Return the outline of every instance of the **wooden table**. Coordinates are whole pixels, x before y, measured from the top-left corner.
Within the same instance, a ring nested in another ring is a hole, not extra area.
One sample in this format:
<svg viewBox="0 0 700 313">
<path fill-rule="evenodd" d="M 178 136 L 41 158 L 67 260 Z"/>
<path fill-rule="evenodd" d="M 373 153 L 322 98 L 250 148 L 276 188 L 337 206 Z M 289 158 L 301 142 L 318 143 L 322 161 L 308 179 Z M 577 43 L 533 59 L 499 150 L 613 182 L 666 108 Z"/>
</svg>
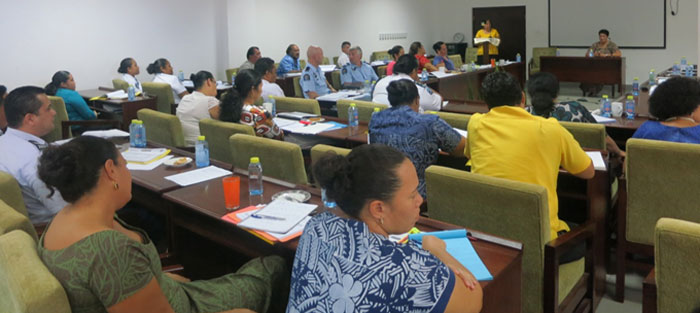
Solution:
<svg viewBox="0 0 700 313">
<path fill-rule="evenodd" d="M 642 313 L 657 313 L 657 289 L 655 277 L 655 269 L 652 269 L 648 276 L 644 279 L 643 284 L 643 292 Z"/>
<path fill-rule="evenodd" d="M 560 82 L 577 82 L 591 84 L 613 85 L 612 92 L 612 97 L 614 97 L 615 91 L 614 85 L 618 85 L 618 92 L 623 93 L 623 86 L 626 82 L 625 77 L 626 66 L 624 57 L 584 57 L 540 56 L 540 71 L 554 74 Z"/>
<path fill-rule="evenodd" d="M 113 89 L 101 87 L 97 89 L 82 90 L 78 92 L 89 104 L 103 112 L 110 112 L 106 107 L 117 108 L 121 108 L 121 118 L 122 130 L 128 131 L 132 119 L 137 119 L 137 111 L 141 109 L 146 108 L 157 110 L 156 97 L 140 96 L 135 97 L 134 101 L 125 100 L 100 99 L 92 101 L 89 100 L 95 97 L 103 96 L 108 92 L 113 91 Z"/>
<path fill-rule="evenodd" d="M 481 92 L 481 86 L 484 79 L 487 75 L 495 71 L 494 68 L 486 68 L 468 72 L 464 72 L 430 81 L 428 82 L 428 86 L 438 91 L 444 100 L 461 102 L 465 102 L 482 99 Z M 519 63 L 514 63 L 503 66 L 499 66 L 499 68 L 511 74 L 519 80 L 521 87 L 526 83 L 525 74 L 526 70 L 525 63 Z"/>
</svg>

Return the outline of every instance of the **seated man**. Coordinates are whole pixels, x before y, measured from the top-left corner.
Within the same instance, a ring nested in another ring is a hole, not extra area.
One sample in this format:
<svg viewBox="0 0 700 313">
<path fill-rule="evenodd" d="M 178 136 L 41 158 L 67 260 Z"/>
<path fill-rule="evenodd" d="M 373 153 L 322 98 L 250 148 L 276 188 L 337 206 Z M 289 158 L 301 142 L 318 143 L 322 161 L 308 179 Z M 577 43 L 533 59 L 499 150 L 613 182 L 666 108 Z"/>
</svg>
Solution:
<svg viewBox="0 0 700 313">
<path fill-rule="evenodd" d="M 442 97 L 435 91 L 423 84 L 417 83 L 418 77 L 417 71 L 418 69 L 418 61 L 413 55 L 405 54 L 400 57 L 393 68 L 394 74 L 385 77 L 378 81 L 374 88 L 372 102 L 390 105 L 387 88 L 390 83 L 396 80 L 409 79 L 416 82 L 419 94 L 419 111 L 424 111 L 428 110 L 439 111 L 442 105 Z"/>
<path fill-rule="evenodd" d="M 247 51 L 246 56 L 247 60 L 239 67 L 238 71 L 245 70 L 243 69 L 248 69 L 253 70 L 254 68 L 255 63 L 261 58 L 261 53 L 258 47 L 254 46 L 251 46 Z"/>
<path fill-rule="evenodd" d="M 276 82 L 277 77 L 275 65 L 273 60 L 269 58 L 260 58 L 255 64 L 255 71 L 261 76 L 262 80 L 262 92 L 263 102 L 271 102 L 269 97 L 272 96 L 280 97 L 284 97 L 284 93 L 280 86 Z"/>
<path fill-rule="evenodd" d="M 5 86 L 4 85 L 0 85 L 0 135 L 4 134 L 5 129 L 6 130 L 7 126 L 7 122 L 5 116 L 4 108 L 3 106 L 5 99 L 7 95 L 7 90 Z"/>
<path fill-rule="evenodd" d="M 547 119 L 532 115 L 525 110 L 526 98 L 517 80 L 511 74 L 503 72 L 495 72 L 487 75 L 482 84 L 482 94 L 490 110 L 487 114 L 473 114 L 468 124 L 468 136 L 464 155 L 471 160 L 471 171 L 474 173 L 540 185 L 547 189 L 550 229 L 550 238 L 554 239 L 570 229 L 566 222 L 559 220 L 558 213 L 557 182 L 560 166 L 579 178 L 588 179 L 594 177 L 594 168 L 591 160 L 570 133 L 553 118 Z M 582 254 L 566 260 L 571 261 L 580 258 Z M 583 248 L 579 251 L 574 248 L 573 252 L 584 253 Z M 564 258 L 559 261 L 565 263 Z"/>
<path fill-rule="evenodd" d="M 323 60 L 323 50 L 317 46 L 310 46 L 307 51 L 308 62 L 303 72 L 300 80 L 300 84 L 304 97 L 308 99 L 315 99 L 320 96 L 322 96 L 335 91 L 326 80 L 324 72 L 321 70 L 320 65 Z"/>
<path fill-rule="evenodd" d="M 362 51 L 359 46 L 355 46 L 348 51 L 350 52 L 349 59 L 350 62 L 341 68 L 341 84 L 344 86 L 351 84 L 360 85 L 366 81 L 373 82 L 378 80 L 378 77 L 373 68 L 367 63 L 362 61 Z"/>
<path fill-rule="evenodd" d="M 342 68 L 342 67 L 350 62 L 349 55 L 348 57 L 350 46 L 351 48 L 351 43 L 348 41 L 344 41 L 341 45 L 341 52 L 337 60 L 337 64 L 338 68 Z"/>
<path fill-rule="evenodd" d="M 454 63 L 448 58 L 446 45 L 443 41 L 439 41 L 432 46 L 435 51 L 436 55 L 431 63 L 438 68 L 438 69 L 443 66 L 449 71 L 455 70 Z"/>
<path fill-rule="evenodd" d="M 38 159 L 47 144 L 41 137 L 51 132 L 54 127 L 53 121 L 56 114 L 42 88 L 31 86 L 26 86 L 15 89 L 8 95 L 4 107 L 8 124 L 7 132 L 0 137 L 0 170 L 11 174 L 19 183 L 30 220 L 35 224 L 48 222 L 67 204 L 58 192 L 49 197 L 50 191 L 37 175 L 37 169 Z"/>
<path fill-rule="evenodd" d="M 290 44 L 286 50 L 286 55 L 282 59 L 277 70 L 277 75 L 283 75 L 289 73 L 296 73 L 300 71 L 300 62 L 299 60 L 300 50 L 298 46 L 294 44 Z"/>
</svg>

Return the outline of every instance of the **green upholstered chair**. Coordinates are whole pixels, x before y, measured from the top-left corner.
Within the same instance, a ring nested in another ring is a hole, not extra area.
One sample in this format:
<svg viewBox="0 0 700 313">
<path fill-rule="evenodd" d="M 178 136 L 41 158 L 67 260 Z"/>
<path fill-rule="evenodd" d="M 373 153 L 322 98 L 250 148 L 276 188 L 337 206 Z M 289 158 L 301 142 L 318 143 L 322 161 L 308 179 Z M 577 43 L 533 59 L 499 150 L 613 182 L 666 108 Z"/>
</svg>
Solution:
<svg viewBox="0 0 700 313">
<path fill-rule="evenodd" d="M 20 186 L 16 179 L 10 174 L 4 171 L 0 171 L 0 200 L 4 201 L 4 203 L 8 205 L 24 216 L 28 216 L 28 213 L 25 204 Z"/>
<path fill-rule="evenodd" d="M 605 125 L 601 124 L 570 122 L 560 122 L 561 125 L 569 131 L 582 147 L 586 148 L 604 150 L 606 149 L 606 136 Z"/>
<path fill-rule="evenodd" d="M 311 164 L 312 166 L 320 159 L 325 155 L 330 153 L 335 154 L 342 156 L 347 156 L 351 151 L 351 149 L 342 148 L 323 144 L 317 144 L 311 148 L 310 154 L 311 158 Z"/>
<path fill-rule="evenodd" d="M 120 89 L 126 91 L 128 91 L 128 88 L 129 86 L 127 82 L 121 79 L 113 79 L 112 82 L 114 89 Z"/>
<path fill-rule="evenodd" d="M 234 167 L 241 168 L 247 168 L 251 157 L 259 157 L 261 163 L 264 171 L 264 175 L 296 184 L 308 184 L 308 180 L 305 169 L 303 156 L 299 145 L 282 141 L 260 137 L 241 134 L 234 134 L 229 140 Z"/>
<path fill-rule="evenodd" d="M 387 76 L 387 70 L 388 66 L 384 65 L 385 66 L 381 66 L 377 67 L 377 75 L 380 79 L 386 76 Z"/>
<path fill-rule="evenodd" d="M 255 136 L 255 131 L 251 126 L 238 123 L 226 122 L 207 118 L 199 121 L 200 134 L 205 136 L 209 146 L 210 157 L 214 159 L 229 163 L 233 162 L 230 146 L 229 139 L 233 134 L 243 134 L 253 136 Z"/>
<path fill-rule="evenodd" d="M 293 112 L 295 111 L 321 115 L 320 105 L 317 100 L 313 99 L 304 99 L 288 97 L 285 97 L 269 96 L 274 99 L 276 104 L 276 112 Z"/>
<path fill-rule="evenodd" d="M 465 52 L 465 58 L 464 62 L 467 63 L 477 62 L 478 54 L 478 48 L 470 47 L 468 47 Z"/>
<path fill-rule="evenodd" d="M 150 82 L 142 82 L 142 88 L 145 93 L 151 96 L 156 96 L 156 106 L 158 111 L 164 113 L 174 114 L 174 102 L 175 102 L 172 89 L 170 85 L 166 83 Z"/>
<path fill-rule="evenodd" d="M 470 114 L 453 113 L 449 112 L 435 111 L 426 111 L 426 113 L 436 114 L 451 126 L 460 129 L 465 130 L 467 129 L 467 125 L 471 116 Z"/>
<path fill-rule="evenodd" d="M 616 300 L 624 302 L 624 281 L 627 264 L 631 263 L 639 267 L 651 269 L 651 265 L 637 262 L 627 257 L 633 254 L 653 256 L 654 228 L 658 220 L 663 217 L 673 218 L 695 222 L 700 222 L 700 211 L 696 202 L 692 197 L 700 185 L 700 169 L 695 161 L 700 159 L 700 145 L 640 139 L 629 139 L 627 142 L 626 179 L 620 179 L 618 197 L 617 270 L 616 291 Z"/>
<path fill-rule="evenodd" d="M 20 213 L 10 206 L 4 202 L 5 201 L 0 200 L 0 235 L 7 233 L 14 230 L 20 230 L 25 232 L 28 234 L 36 241 L 38 240 L 37 234 L 35 228 L 29 220 L 27 216 Z"/>
<path fill-rule="evenodd" d="M 301 76 L 299 76 L 293 77 L 294 96 L 298 98 L 304 98 L 302 88 L 301 90 L 300 81 Z"/>
<path fill-rule="evenodd" d="M 333 59 L 333 64 L 336 64 L 337 65 L 339 57 L 340 56 L 334 56 Z"/>
<path fill-rule="evenodd" d="M 533 50 L 532 57 L 528 65 L 529 69 L 529 75 L 539 72 L 540 68 L 540 56 L 555 56 L 557 47 L 534 47 Z"/>
<path fill-rule="evenodd" d="M 657 223 L 655 229 L 655 273 L 657 292 L 657 312 L 662 313 L 689 312 L 695 312 L 700 305 L 698 298 L 698 290 L 700 290 L 700 267 L 696 265 L 700 263 L 700 224 L 671 218 L 661 218 Z"/>
<path fill-rule="evenodd" d="M 348 109 L 351 103 L 355 103 L 358 110 L 358 116 L 360 122 L 369 122 L 373 113 L 375 108 L 379 108 L 381 110 L 388 108 L 387 105 L 365 101 L 354 100 L 348 99 L 341 99 L 337 101 L 338 117 L 343 121 L 348 121 Z"/>
<path fill-rule="evenodd" d="M 228 82 L 231 83 L 233 83 L 233 76 L 237 73 L 239 68 L 237 67 L 235 68 L 230 68 L 225 70 L 226 77 Z M 278 65 L 277 63 L 276 65 Z"/>
<path fill-rule="evenodd" d="M 336 71 L 331 72 L 331 84 L 335 90 L 342 90 L 340 74 L 340 70 L 336 70 Z"/>
<path fill-rule="evenodd" d="M 64 290 L 58 280 L 51 274 L 37 254 L 37 244 L 31 236 L 22 231 L 15 230 L 0 236 L 0 287 L 0 312 L 13 313 L 35 313 L 44 312 L 67 313 L 71 312 L 69 301 Z"/>
<path fill-rule="evenodd" d="M 321 63 L 323 65 L 330 65 L 330 63 L 329 58 L 324 56 L 324 57 Z"/>
<path fill-rule="evenodd" d="M 461 55 L 457 54 L 453 55 L 448 55 L 448 58 L 452 61 L 454 65 L 457 70 L 463 65 L 463 61 L 462 60 Z"/>
<path fill-rule="evenodd" d="M 593 290 L 592 279 L 593 275 L 592 248 L 594 224 L 584 224 L 551 242 L 546 189 L 542 186 L 486 176 L 439 166 L 430 166 L 426 171 L 428 211 L 431 218 L 448 222 L 483 232 L 518 241 L 523 243 L 522 274 L 521 285 L 522 313 L 545 312 L 580 312 L 575 310 L 591 305 Z M 559 255 L 569 247 L 587 241 L 587 257 L 564 265 L 558 265 Z"/>
<path fill-rule="evenodd" d="M 302 59 L 299 60 L 300 66 L 300 70 L 304 71 L 303 70 L 305 69 L 306 65 L 306 61 Z"/>
<path fill-rule="evenodd" d="M 184 147 L 185 145 L 184 136 L 180 120 L 174 115 L 148 109 L 142 109 L 137 112 L 138 119 L 142 120 L 146 130 L 146 136 L 147 140 L 173 147 Z"/>
<path fill-rule="evenodd" d="M 64 135 L 62 132 L 62 122 L 69 121 L 69 119 L 66 108 L 63 98 L 54 96 L 48 96 L 50 103 L 52 107 L 56 112 L 54 119 L 54 127 L 52 131 L 46 135 L 41 138 L 48 142 L 55 142 L 53 141 L 64 139 Z M 65 138 L 69 138 L 72 137 L 72 133 L 69 127 Z"/>
<path fill-rule="evenodd" d="M 379 60 L 383 60 L 386 58 L 387 60 L 391 60 L 392 58 L 390 54 L 389 55 L 388 50 L 383 50 L 385 51 L 374 51 L 370 56 L 370 62 L 371 62 Z"/>
</svg>

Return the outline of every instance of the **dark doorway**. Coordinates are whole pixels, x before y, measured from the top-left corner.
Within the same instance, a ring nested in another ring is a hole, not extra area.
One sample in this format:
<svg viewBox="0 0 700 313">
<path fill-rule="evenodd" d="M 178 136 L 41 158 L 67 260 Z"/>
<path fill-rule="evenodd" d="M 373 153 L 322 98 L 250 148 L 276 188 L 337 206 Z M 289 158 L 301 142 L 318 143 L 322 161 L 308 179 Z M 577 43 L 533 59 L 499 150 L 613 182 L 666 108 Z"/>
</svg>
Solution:
<svg viewBox="0 0 700 313">
<path fill-rule="evenodd" d="M 473 23 L 472 28 L 472 39 L 481 28 L 481 20 L 490 19 L 493 28 L 497 30 L 501 37 L 501 44 L 499 47 L 499 59 L 516 60 L 516 54 L 520 52 L 523 62 L 528 61 L 526 47 L 526 10 L 525 6 L 512 6 L 508 7 L 495 7 L 473 8 L 472 15 L 472 19 Z M 473 38 L 471 41 L 473 47 Z"/>
</svg>

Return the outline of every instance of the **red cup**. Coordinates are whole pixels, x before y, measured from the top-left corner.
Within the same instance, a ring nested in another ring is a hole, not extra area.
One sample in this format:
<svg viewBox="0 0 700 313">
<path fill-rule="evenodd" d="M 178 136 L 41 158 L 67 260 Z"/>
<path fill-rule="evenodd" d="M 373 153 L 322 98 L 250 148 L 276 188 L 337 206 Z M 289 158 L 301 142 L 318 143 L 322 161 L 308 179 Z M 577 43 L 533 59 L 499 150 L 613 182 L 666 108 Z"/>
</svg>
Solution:
<svg viewBox="0 0 700 313">
<path fill-rule="evenodd" d="M 227 210 L 234 210 L 239 208 L 240 204 L 240 177 L 236 176 L 232 176 L 228 177 L 224 177 L 222 180 L 223 188 L 224 192 L 225 206 Z"/>
</svg>

